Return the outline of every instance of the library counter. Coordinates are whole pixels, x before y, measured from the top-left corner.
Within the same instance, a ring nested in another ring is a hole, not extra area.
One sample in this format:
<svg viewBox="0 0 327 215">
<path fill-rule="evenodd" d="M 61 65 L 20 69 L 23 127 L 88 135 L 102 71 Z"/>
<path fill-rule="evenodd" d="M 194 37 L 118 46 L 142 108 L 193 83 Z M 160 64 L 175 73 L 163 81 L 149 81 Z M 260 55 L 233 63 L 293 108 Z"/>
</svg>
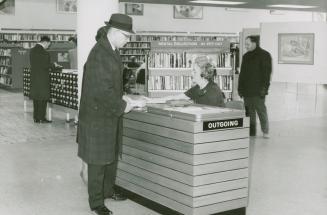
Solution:
<svg viewBox="0 0 327 215">
<path fill-rule="evenodd" d="M 185 107 L 173 107 L 163 104 L 156 104 L 148 107 L 146 111 L 132 111 L 124 116 L 123 155 L 118 165 L 116 184 L 120 187 L 158 203 L 180 213 L 190 215 L 207 215 L 246 207 L 248 202 L 249 122 L 244 111 L 199 105 L 192 105 Z"/>
</svg>

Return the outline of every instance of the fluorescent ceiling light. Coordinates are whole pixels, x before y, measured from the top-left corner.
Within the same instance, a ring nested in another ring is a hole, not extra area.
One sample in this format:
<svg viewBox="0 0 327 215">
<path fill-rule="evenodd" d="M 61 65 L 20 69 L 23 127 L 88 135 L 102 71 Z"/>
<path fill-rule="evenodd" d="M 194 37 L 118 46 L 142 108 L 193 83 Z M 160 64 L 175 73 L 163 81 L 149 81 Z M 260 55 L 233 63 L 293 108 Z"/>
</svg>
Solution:
<svg viewBox="0 0 327 215">
<path fill-rule="evenodd" d="M 267 5 L 267 7 L 271 7 L 282 8 L 288 8 L 303 9 L 315 8 L 318 6 L 303 5 L 297 5 L 281 4 L 278 4 L 274 5 Z"/>
<path fill-rule="evenodd" d="M 194 1 L 189 1 L 193 3 L 206 4 L 210 4 L 225 5 L 239 5 L 248 3 L 246 2 L 240 2 L 226 1 L 222 1 L 206 0 L 192 0 Z"/>
</svg>

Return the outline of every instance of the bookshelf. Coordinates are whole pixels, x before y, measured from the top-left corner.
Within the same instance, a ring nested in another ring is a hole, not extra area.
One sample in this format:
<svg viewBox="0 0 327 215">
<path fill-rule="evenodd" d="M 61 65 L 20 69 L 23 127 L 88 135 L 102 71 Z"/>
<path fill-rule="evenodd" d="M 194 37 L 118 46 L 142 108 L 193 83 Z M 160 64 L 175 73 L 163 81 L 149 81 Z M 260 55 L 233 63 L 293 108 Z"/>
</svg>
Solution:
<svg viewBox="0 0 327 215">
<path fill-rule="evenodd" d="M 235 60 L 234 52 L 231 51 L 230 44 L 238 42 L 238 34 L 203 34 L 175 33 L 161 33 L 140 33 L 132 36 L 132 40 L 136 40 L 142 42 L 150 42 L 150 50 L 148 54 L 147 88 L 148 96 L 151 97 L 159 97 L 177 94 L 184 92 L 190 88 L 192 84 L 191 75 L 192 77 L 192 60 L 198 55 L 206 55 L 210 57 L 215 65 L 217 73 L 215 81 L 220 87 L 228 100 L 232 100 L 233 94 L 233 74 L 235 70 Z"/>
<path fill-rule="evenodd" d="M 55 30 L 49 29 L 9 29 L 3 28 L 1 29 L 0 38 L 0 42 L 3 42 L 7 44 L 16 45 L 23 48 L 28 49 L 34 47 L 36 43 L 40 41 L 42 35 L 48 35 L 52 42 L 63 42 L 68 41 L 68 39 L 76 34 L 74 30 L 63 30 L 57 29 L 59 30 L 53 29 Z"/>
<path fill-rule="evenodd" d="M 123 64 L 126 66 L 127 66 L 127 64 L 131 62 L 131 57 L 135 55 L 136 61 L 140 66 L 143 62 L 146 62 L 146 57 L 150 50 L 151 49 L 150 42 L 142 41 L 140 41 L 132 40 L 136 37 L 132 37 L 130 42 L 127 43 L 124 47 L 120 49 L 120 55 L 122 59 Z"/>
<path fill-rule="evenodd" d="M 15 45 L 0 43 L 0 86 L 1 88 L 10 89 L 20 89 L 23 87 L 22 68 L 22 67 L 28 63 L 26 59 L 27 54 L 27 50 L 24 50 L 16 45 Z"/>
<path fill-rule="evenodd" d="M 137 94 L 146 94 L 146 92 L 144 88 L 143 89 L 138 87 L 136 81 L 136 72 L 139 66 L 140 67 L 143 63 L 147 63 L 147 59 L 148 59 L 147 55 L 151 49 L 151 43 L 147 41 L 143 41 L 139 40 L 138 41 L 136 37 L 131 37 L 129 42 L 122 48 L 120 48 L 120 55 L 125 68 L 126 69 L 130 70 L 131 73 L 128 82 L 126 86 L 124 86 L 124 90 L 129 91 L 128 93 Z M 133 55 L 134 56 L 136 65 L 134 64 L 131 68 L 132 59 L 131 61 Z"/>
<path fill-rule="evenodd" d="M 16 29 L 2 28 L 0 34 L 0 86 L 2 87 L 14 89 L 23 89 L 23 72 L 22 72 L 25 67 L 29 67 L 29 59 L 28 57 L 29 49 L 35 46 L 36 43 L 40 41 L 41 36 L 45 35 L 49 36 L 54 45 L 67 42 L 70 37 L 75 35 L 75 31 L 71 30 L 67 30 L 37 29 Z"/>
</svg>

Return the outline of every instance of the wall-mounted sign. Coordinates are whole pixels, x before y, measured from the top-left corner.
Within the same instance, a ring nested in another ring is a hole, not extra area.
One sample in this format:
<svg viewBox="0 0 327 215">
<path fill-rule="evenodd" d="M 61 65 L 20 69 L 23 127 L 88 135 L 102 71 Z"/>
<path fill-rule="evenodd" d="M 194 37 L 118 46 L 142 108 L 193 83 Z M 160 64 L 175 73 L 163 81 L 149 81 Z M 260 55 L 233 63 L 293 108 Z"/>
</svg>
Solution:
<svg viewBox="0 0 327 215">
<path fill-rule="evenodd" d="M 243 118 L 239 118 L 235 119 L 230 119 L 222 120 L 208 121 L 204 121 L 203 124 L 203 131 L 214 130 L 230 128 L 234 128 L 243 127 Z"/>
<path fill-rule="evenodd" d="M 226 50 L 226 51 L 230 49 L 230 42 L 227 38 L 221 37 L 222 38 L 217 38 L 217 40 L 215 41 L 152 41 L 151 44 L 151 48 L 192 48 L 190 49 L 199 48 L 197 49 L 206 48 L 212 48 L 216 49 L 221 50 L 221 51 Z"/>
</svg>

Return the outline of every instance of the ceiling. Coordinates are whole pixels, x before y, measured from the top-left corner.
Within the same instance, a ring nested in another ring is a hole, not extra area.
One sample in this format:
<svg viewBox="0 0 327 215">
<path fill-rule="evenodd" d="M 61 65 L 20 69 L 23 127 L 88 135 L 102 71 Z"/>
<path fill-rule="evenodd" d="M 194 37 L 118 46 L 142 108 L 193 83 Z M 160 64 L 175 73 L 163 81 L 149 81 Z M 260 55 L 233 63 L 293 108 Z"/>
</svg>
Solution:
<svg viewBox="0 0 327 215">
<path fill-rule="evenodd" d="M 234 2 L 248 2 L 246 3 L 247 4 L 231 6 L 233 5 L 223 5 L 203 4 L 191 3 L 190 0 L 120 0 L 120 2 L 143 3 L 159 4 L 182 5 L 198 5 L 215 7 L 236 8 L 243 8 L 262 9 L 266 9 L 270 10 L 274 9 L 279 10 L 289 10 L 306 11 L 327 12 L 327 0 L 225 0 L 223 1 Z M 288 8 L 290 9 L 275 8 L 267 7 L 267 5 L 274 5 L 276 4 L 299 5 L 316 6 L 316 8 L 300 9 L 294 9 Z"/>
</svg>

